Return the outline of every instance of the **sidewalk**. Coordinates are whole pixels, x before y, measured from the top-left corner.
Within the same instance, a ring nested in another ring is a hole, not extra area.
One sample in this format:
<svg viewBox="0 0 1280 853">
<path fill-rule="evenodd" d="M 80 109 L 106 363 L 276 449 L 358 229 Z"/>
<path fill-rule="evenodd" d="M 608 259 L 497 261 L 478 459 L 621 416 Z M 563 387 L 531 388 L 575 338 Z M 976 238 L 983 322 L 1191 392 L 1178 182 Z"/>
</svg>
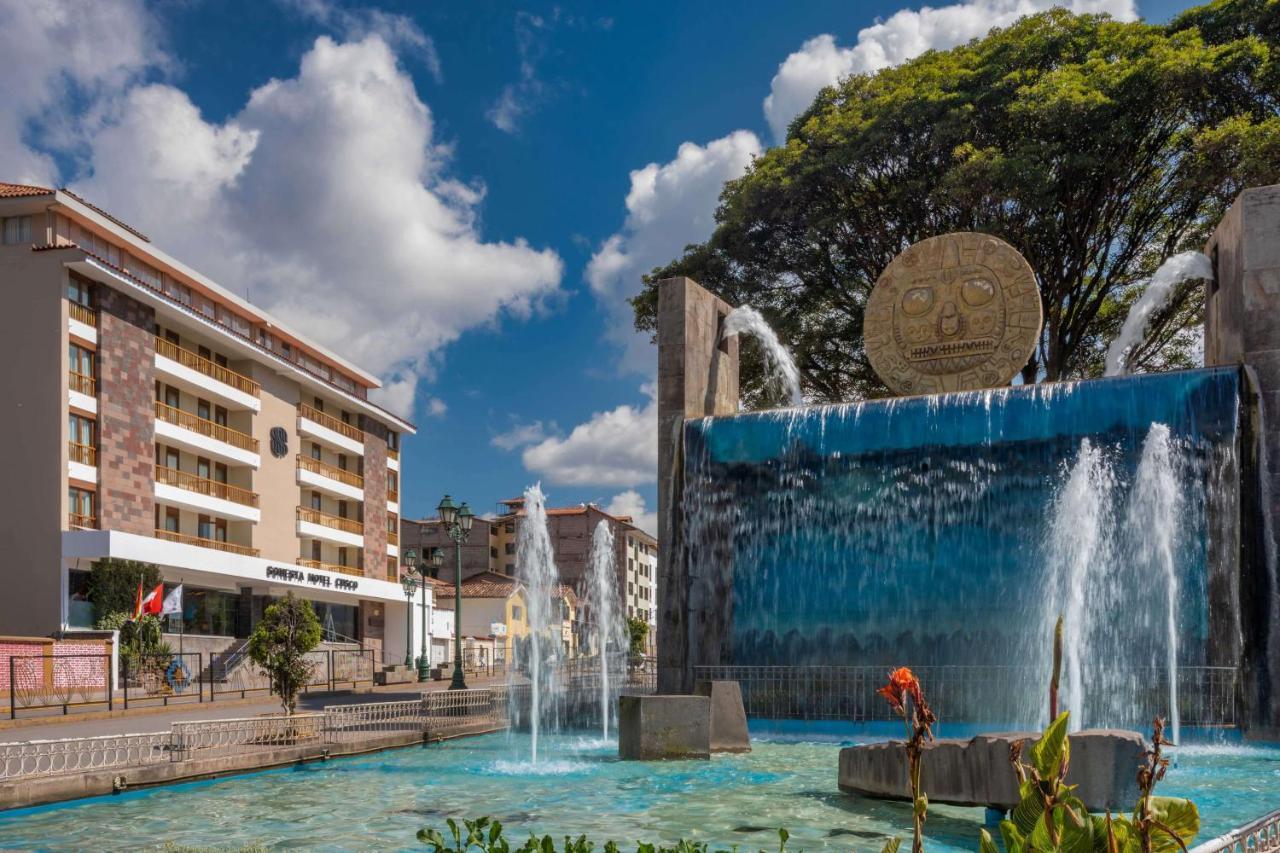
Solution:
<svg viewBox="0 0 1280 853">
<path fill-rule="evenodd" d="M 173 722 L 250 717 L 281 712 L 280 702 L 276 696 L 264 696 L 258 701 L 241 700 L 197 703 L 114 711 L 110 714 L 87 712 L 65 716 L 21 719 L 0 728 L 0 743 L 22 743 L 39 740 L 157 732 L 167 731 Z M 420 697 L 424 692 L 447 690 L 449 683 L 448 679 L 421 683 L 401 684 L 342 691 L 302 694 L 298 700 L 298 712 L 318 712 L 325 706 L 411 700 Z M 490 677 L 475 676 L 467 679 L 468 688 L 506 685 L 506 676 Z"/>
</svg>

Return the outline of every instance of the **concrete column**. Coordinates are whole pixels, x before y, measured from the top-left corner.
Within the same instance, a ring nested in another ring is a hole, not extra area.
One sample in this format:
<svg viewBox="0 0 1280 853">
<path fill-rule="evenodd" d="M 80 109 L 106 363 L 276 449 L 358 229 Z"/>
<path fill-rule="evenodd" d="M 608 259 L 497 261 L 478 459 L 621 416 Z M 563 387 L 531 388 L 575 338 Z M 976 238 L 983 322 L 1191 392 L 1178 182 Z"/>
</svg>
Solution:
<svg viewBox="0 0 1280 853">
<path fill-rule="evenodd" d="M 682 427 L 685 419 L 737 413 L 739 406 L 739 360 L 737 335 L 721 342 L 720 329 L 732 307 L 690 279 L 683 277 L 662 280 L 659 285 L 658 328 L 658 535 L 659 544 L 658 575 L 660 609 L 657 634 L 658 691 L 662 693 L 690 692 L 693 686 L 690 665 L 689 575 L 679 519 L 683 486 Z"/>
<path fill-rule="evenodd" d="M 1227 212 L 1204 249 L 1213 263 L 1215 278 L 1205 286 L 1205 366 L 1241 364 L 1246 367 L 1246 388 L 1256 385 L 1257 405 L 1248 405 L 1241 433 L 1255 440 L 1243 442 L 1240 455 L 1240 533 L 1238 597 L 1243 646 L 1246 712 L 1255 731 L 1280 730 L 1280 599 L 1277 592 L 1275 561 L 1277 528 L 1275 522 L 1280 506 L 1280 357 L 1280 185 L 1245 189 Z"/>
</svg>

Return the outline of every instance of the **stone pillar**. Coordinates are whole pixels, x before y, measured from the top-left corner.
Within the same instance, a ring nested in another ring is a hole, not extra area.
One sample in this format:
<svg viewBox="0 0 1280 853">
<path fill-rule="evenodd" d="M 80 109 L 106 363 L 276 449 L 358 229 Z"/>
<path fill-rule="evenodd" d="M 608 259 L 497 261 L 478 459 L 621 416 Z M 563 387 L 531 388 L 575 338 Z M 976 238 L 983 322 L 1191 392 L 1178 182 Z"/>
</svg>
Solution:
<svg viewBox="0 0 1280 853">
<path fill-rule="evenodd" d="M 99 457 L 99 515 L 101 528 L 153 537 L 155 528 L 154 472 L 155 326 L 153 309 L 112 288 L 98 287 L 99 315 L 97 356 Z"/>
<path fill-rule="evenodd" d="M 1240 453 L 1240 545 L 1238 599 L 1242 632 L 1247 723 L 1255 729 L 1280 730 L 1280 600 L 1277 589 L 1275 561 L 1277 527 L 1274 522 L 1280 507 L 1280 359 L 1280 185 L 1245 189 L 1227 212 L 1204 249 L 1214 264 L 1214 279 L 1205 286 L 1205 366 L 1241 364 L 1246 368 L 1245 390 L 1256 386 L 1257 405 L 1248 406 L 1241 433 L 1256 440 L 1246 442 Z"/>
<path fill-rule="evenodd" d="M 724 319 L 732 307 L 687 277 L 666 279 L 659 283 L 658 330 L 658 595 L 660 606 L 657 635 L 659 693 L 689 693 L 693 686 L 690 658 L 689 576 L 679 520 L 683 480 L 682 450 L 685 419 L 737 413 L 739 405 L 738 337 L 721 340 L 720 332 Z"/>
<path fill-rule="evenodd" d="M 364 533 L 364 576 L 388 579 L 387 544 L 388 520 L 387 493 L 387 427 L 376 420 L 362 416 L 361 426 L 365 433 L 365 450 L 363 460 L 363 480 L 364 494 L 363 511 Z"/>
</svg>

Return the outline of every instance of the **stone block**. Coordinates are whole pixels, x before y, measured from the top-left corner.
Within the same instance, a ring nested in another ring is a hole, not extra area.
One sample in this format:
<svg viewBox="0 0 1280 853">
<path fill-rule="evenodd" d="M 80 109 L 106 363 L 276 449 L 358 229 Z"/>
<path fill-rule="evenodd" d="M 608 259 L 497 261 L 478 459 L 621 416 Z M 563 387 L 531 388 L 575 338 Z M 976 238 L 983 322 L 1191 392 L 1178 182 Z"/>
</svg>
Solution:
<svg viewBox="0 0 1280 853">
<path fill-rule="evenodd" d="M 417 673 L 415 668 L 402 665 L 389 666 L 373 675 L 376 684 L 380 685 L 410 683 L 416 681 Z"/>
<path fill-rule="evenodd" d="M 705 696 L 673 695 L 651 695 L 647 696 L 621 696 L 619 702 L 619 757 L 624 760 L 653 760 L 699 758 L 710 758 L 710 720 L 711 699 Z"/>
<path fill-rule="evenodd" d="M 1009 762 L 1009 748 L 1015 741 L 1023 741 L 1023 760 L 1028 762 L 1030 745 L 1038 735 L 1028 733 L 992 733 L 968 739 L 939 739 L 925 746 L 920 780 L 930 802 L 964 806 L 983 806 L 1004 811 L 1012 808 L 1018 801 L 1016 776 Z M 1071 759 L 1066 783 L 1080 786 L 1077 792 L 1091 812 L 1130 810 L 1137 799 L 1136 772 L 1146 745 L 1139 733 L 1110 730 L 1090 730 L 1070 735 Z M 896 741 L 843 748 L 839 757 L 839 786 L 841 790 L 877 798 L 907 800 L 909 788 L 907 766 L 902 742 Z"/>
<path fill-rule="evenodd" d="M 710 701 L 710 752 L 748 752 L 751 748 L 744 705 L 739 683 L 735 681 L 698 681 L 695 687 L 695 694 L 708 697 Z"/>
</svg>

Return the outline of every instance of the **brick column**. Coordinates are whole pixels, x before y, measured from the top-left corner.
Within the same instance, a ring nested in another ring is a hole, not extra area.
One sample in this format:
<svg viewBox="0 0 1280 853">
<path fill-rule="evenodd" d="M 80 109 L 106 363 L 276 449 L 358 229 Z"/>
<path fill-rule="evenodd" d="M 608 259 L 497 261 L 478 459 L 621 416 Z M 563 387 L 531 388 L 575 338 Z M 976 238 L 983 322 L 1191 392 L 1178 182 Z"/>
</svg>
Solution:
<svg viewBox="0 0 1280 853">
<path fill-rule="evenodd" d="M 710 571 L 728 567 L 703 567 L 703 579 L 692 579 L 681 536 L 681 496 L 683 487 L 682 424 L 689 418 L 737 413 L 739 404 L 738 337 L 720 341 L 720 329 L 731 307 L 689 278 L 664 279 L 659 286 L 658 329 L 658 587 L 660 602 L 657 636 L 658 690 L 662 693 L 688 693 L 693 689 L 691 665 L 720 650 L 710 648 L 715 626 L 691 625 L 693 611 L 703 614 L 716 607 L 719 627 L 727 624 L 728 595 L 721 597 L 706 588 Z"/>
<path fill-rule="evenodd" d="M 387 578 L 387 428 L 377 421 L 362 416 L 362 428 L 365 434 L 364 473 L 364 507 L 365 575 L 382 579 Z"/>
<path fill-rule="evenodd" d="M 150 536 L 154 534 L 154 439 L 155 321 L 153 309 L 112 288 L 100 287 L 98 291 L 100 309 L 98 331 L 98 431 L 99 512 L 102 528 Z"/>
</svg>

